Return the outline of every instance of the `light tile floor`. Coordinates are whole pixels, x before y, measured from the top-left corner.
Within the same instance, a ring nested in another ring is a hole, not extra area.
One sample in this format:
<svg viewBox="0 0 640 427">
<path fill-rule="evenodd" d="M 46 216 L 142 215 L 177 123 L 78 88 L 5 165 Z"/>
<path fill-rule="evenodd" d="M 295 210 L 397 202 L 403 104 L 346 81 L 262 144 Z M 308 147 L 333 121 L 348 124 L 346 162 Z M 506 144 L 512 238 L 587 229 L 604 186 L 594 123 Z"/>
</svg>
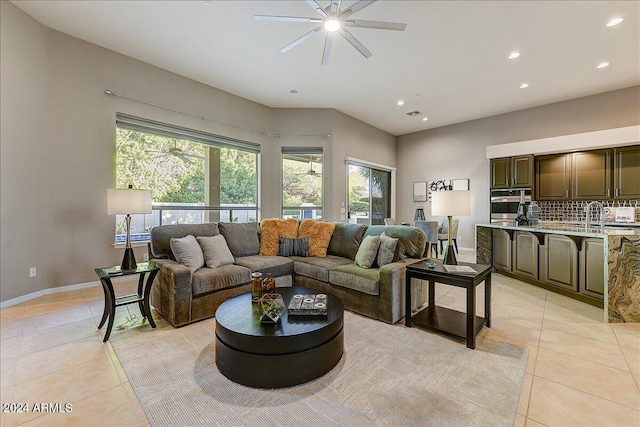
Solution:
<svg viewBox="0 0 640 427">
<path fill-rule="evenodd" d="M 515 422 L 517 426 L 640 426 L 640 324 L 604 324 L 602 310 L 505 276 L 494 274 L 492 284 L 492 328 L 483 330 L 480 334 L 526 347 L 530 352 Z M 95 330 L 103 310 L 102 288 L 97 287 L 49 295 L 0 310 L 0 400 L 3 404 L 72 403 L 72 413 L 1 413 L 0 425 L 80 426 L 109 425 L 146 426 L 148 421 L 109 343 L 102 344 L 102 331 Z M 437 284 L 437 304 L 465 311 L 465 290 Z M 118 334 L 118 327 L 150 327 L 139 322 L 141 316 L 135 304 L 118 308 L 113 334 Z M 135 292 L 136 282 L 121 281 L 115 284 L 117 295 Z M 457 259 L 474 262 L 475 253 L 463 251 Z M 482 284 L 478 289 L 478 300 L 483 302 L 484 288 Z M 133 313 L 138 320 L 127 322 Z M 483 304 L 478 304 L 480 315 Z"/>
</svg>

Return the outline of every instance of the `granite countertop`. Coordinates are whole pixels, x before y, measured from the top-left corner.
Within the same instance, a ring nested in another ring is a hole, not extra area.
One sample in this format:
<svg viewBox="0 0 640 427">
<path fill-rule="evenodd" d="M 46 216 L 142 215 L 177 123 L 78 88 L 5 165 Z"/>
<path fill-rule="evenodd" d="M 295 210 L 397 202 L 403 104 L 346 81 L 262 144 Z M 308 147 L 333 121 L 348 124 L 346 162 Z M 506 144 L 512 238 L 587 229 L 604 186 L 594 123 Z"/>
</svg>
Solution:
<svg viewBox="0 0 640 427">
<path fill-rule="evenodd" d="M 627 224 L 605 225 L 604 230 L 597 226 L 586 229 L 584 225 L 573 223 L 549 221 L 540 221 L 538 225 L 520 226 L 516 226 L 511 222 L 501 222 L 486 224 L 477 224 L 477 226 L 506 229 L 557 234 L 567 234 L 591 237 L 602 237 L 611 235 L 626 236 L 640 236 L 640 224 Z"/>
</svg>

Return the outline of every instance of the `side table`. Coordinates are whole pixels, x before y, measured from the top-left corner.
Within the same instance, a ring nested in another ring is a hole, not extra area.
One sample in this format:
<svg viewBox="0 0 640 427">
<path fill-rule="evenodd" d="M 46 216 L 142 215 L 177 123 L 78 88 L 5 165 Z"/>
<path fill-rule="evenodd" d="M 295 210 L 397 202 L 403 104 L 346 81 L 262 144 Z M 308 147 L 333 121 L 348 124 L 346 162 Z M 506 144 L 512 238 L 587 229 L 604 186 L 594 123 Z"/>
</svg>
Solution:
<svg viewBox="0 0 640 427">
<path fill-rule="evenodd" d="M 99 276 L 104 292 L 105 302 L 104 312 L 100 323 L 98 329 L 103 327 L 108 317 L 108 323 L 103 342 L 108 341 L 113 326 L 116 307 L 134 303 L 138 303 L 142 316 L 147 319 L 152 327 L 156 327 L 150 308 L 150 293 L 153 282 L 159 270 L 152 262 L 138 263 L 136 270 L 120 270 L 120 266 L 112 267 L 108 267 L 95 269 L 96 274 Z M 139 275 L 137 294 L 133 294 L 116 297 L 111 278 L 114 277 L 121 277 L 135 274 Z M 145 284 L 144 279 L 148 272 L 149 274 Z"/>
<path fill-rule="evenodd" d="M 471 273 L 450 272 L 445 269 L 441 261 L 430 259 L 411 264 L 406 267 L 406 310 L 405 325 L 410 328 L 412 324 L 449 333 L 466 339 L 467 348 L 476 349 L 476 335 L 484 326 L 491 327 L 491 266 L 471 263 L 459 263 L 459 265 L 471 267 L 475 272 Z M 435 305 L 435 282 L 466 288 L 466 314 L 453 310 Z M 419 279 L 428 281 L 428 307 L 412 316 L 411 311 L 411 279 Z M 483 282 L 485 283 L 484 319 L 476 316 L 476 286 Z M 429 269 L 429 263 L 433 263 L 434 267 Z"/>
</svg>

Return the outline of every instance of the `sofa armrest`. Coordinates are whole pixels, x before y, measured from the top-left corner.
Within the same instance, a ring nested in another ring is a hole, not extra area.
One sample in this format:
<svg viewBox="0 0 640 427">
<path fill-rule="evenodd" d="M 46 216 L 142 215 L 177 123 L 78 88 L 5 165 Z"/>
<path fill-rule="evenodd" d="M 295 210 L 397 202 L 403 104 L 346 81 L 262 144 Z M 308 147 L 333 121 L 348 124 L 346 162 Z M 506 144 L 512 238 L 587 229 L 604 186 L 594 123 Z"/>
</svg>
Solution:
<svg viewBox="0 0 640 427">
<path fill-rule="evenodd" d="M 393 311 L 392 318 L 394 322 L 405 316 L 406 269 L 406 265 L 421 261 L 421 259 L 415 258 L 407 258 L 383 266 L 379 268 L 380 274 L 380 298 L 389 298 L 392 302 L 391 306 Z M 414 287 L 412 294 L 412 308 L 418 308 L 427 301 L 427 288 L 420 283 Z"/>
<path fill-rule="evenodd" d="M 151 259 L 159 269 L 155 284 L 152 290 L 152 304 L 173 326 L 178 326 L 191 322 L 192 280 L 192 273 L 187 267 L 169 259 Z"/>
</svg>

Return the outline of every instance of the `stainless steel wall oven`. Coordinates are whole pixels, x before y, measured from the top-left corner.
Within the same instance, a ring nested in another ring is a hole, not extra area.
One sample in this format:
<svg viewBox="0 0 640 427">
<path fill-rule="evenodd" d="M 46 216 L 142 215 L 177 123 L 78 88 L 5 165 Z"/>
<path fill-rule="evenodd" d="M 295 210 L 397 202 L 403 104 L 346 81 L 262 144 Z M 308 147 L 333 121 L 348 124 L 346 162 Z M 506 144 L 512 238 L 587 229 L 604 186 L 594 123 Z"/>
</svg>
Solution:
<svg viewBox="0 0 640 427">
<path fill-rule="evenodd" d="M 491 190 L 490 209 L 490 218 L 491 222 L 512 222 L 516 219 L 518 207 L 521 199 L 521 195 L 524 194 L 524 200 L 527 205 L 531 202 L 531 188 L 524 188 L 508 190 L 510 189 Z"/>
</svg>

